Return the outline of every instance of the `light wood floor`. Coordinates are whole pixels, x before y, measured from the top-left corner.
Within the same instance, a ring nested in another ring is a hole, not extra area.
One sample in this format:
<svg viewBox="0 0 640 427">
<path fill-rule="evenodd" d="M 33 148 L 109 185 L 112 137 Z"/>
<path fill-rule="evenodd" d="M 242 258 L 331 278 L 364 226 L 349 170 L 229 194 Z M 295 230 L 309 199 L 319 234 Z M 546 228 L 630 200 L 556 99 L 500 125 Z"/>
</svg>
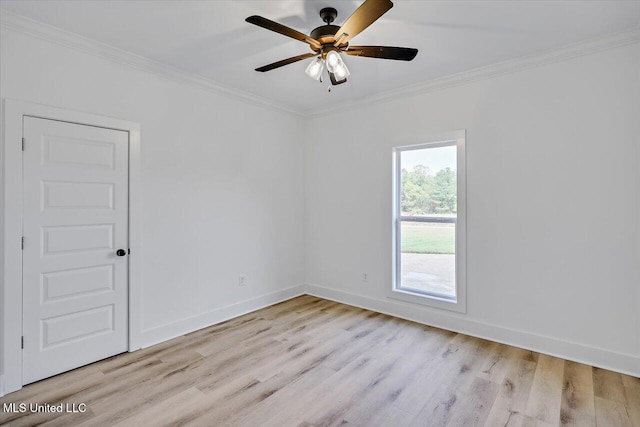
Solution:
<svg viewBox="0 0 640 427">
<path fill-rule="evenodd" d="M 16 426 L 41 424 L 66 426 L 79 425 L 95 426 L 116 425 L 143 426 L 176 425 L 219 426 L 411 426 L 571 426 L 640 426 L 640 379 L 427 326 L 305 295 L 137 352 L 120 355 L 31 385 L 0 399 L 0 403 L 23 402 L 88 404 L 88 411 L 82 414 L 0 414 L 0 421 Z"/>
</svg>

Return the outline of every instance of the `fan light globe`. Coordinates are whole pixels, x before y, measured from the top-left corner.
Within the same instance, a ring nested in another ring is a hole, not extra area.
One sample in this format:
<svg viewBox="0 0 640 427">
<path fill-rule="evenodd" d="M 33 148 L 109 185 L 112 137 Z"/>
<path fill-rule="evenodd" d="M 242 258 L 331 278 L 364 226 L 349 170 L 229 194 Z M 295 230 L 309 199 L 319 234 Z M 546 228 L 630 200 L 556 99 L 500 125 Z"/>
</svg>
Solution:
<svg viewBox="0 0 640 427">
<path fill-rule="evenodd" d="M 307 66 L 305 72 L 307 75 L 315 80 L 319 80 L 321 76 L 324 66 L 324 61 L 319 57 L 311 61 L 311 63 Z"/>
<path fill-rule="evenodd" d="M 350 72 L 344 62 L 342 62 L 340 66 L 336 68 L 335 75 L 336 80 L 340 81 L 346 79 L 349 75 L 350 77 Z"/>
<path fill-rule="evenodd" d="M 341 65 L 344 65 L 342 60 L 338 52 L 332 50 L 332 51 L 328 52 L 326 56 L 326 62 L 327 70 L 332 73 L 336 73 L 336 72 Z"/>
</svg>

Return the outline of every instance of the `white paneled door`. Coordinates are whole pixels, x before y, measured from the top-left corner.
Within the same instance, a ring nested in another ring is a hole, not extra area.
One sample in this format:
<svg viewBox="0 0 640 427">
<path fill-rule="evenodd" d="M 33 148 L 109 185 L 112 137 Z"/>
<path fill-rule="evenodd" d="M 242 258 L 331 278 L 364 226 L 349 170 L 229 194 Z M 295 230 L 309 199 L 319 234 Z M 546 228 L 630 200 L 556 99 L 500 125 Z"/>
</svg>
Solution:
<svg viewBox="0 0 640 427">
<path fill-rule="evenodd" d="M 23 249 L 23 383 L 27 384 L 128 350 L 128 255 L 128 132 L 24 116 L 23 133 L 25 139 L 23 161 L 24 178 Z"/>
</svg>

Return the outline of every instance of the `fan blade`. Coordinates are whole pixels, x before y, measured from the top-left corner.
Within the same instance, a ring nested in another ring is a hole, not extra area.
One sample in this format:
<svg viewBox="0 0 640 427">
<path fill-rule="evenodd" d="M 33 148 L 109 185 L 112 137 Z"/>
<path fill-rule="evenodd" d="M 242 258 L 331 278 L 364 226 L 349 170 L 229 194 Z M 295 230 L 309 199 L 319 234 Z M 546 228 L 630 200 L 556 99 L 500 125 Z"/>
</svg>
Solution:
<svg viewBox="0 0 640 427">
<path fill-rule="evenodd" d="M 310 58 L 319 55 L 315 53 L 307 53 L 286 59 L 270 64 L 254 69 L 260 72 L 264 72 L 272 70 L 304 59 Z"/>
<path fill-rule="evenodd" d="M 413 48 L 382 46 L 349 46 L 345 53 L 348 55 L 369 57 L 374 58 L 398 60 L 409 61 L 413 60 L 419 51 Z"/>
<path fill-rule="evenodd" d="M 321 48 L 320 42 L 298 31 L 286 26 L 270 20 L 260 16 L 255 15 L 248 18 L 244 21 L 275 32 L 295 39 L 307 43 L 315 50 L 317 50 Z"/>
<path fill-rule="evenodd" d="M 335 41 L 334 46 L 344 45 L 351 39 L 357 35 L 382 16 L 386 12 L 393 7 L 393 3 L 389 0 L 365 0 L 365 2 L 346 20 L 342 26 L 336 33 L 334 37 Z"/>
</svg>

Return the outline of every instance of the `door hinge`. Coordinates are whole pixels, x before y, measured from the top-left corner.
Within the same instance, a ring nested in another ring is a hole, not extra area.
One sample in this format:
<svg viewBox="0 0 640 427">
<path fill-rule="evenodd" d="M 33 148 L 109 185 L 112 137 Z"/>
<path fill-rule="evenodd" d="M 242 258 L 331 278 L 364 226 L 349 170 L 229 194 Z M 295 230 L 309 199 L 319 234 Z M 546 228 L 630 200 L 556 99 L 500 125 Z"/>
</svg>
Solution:
<svg viewBox="0 0 640 427">
<path fill-rule="evenodd" d="M 22 141 L 22 151 L 25 151 L 25 139 L 23 136 Z"/>
<path fill-rule="evenodd" d="M 21 336 L 21 348 L 24 349 L 24 336 Z"/>
<path fill-rule="evenodd" d="M 24 236 L 22 236 L 21 239 L 21 248 L 23 251 L 24 247 Z"/>
</svg>

